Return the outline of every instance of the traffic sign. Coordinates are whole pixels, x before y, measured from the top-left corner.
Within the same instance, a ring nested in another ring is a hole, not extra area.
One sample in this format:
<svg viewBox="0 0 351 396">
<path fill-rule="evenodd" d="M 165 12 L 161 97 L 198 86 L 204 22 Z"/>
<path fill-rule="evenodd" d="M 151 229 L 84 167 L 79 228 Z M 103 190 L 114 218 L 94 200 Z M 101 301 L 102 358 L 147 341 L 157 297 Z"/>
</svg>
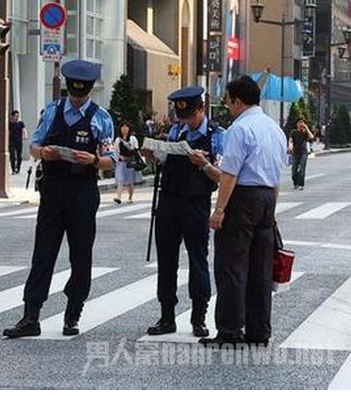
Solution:
<svg viewBox="0 0 351 396">
<path fill-rule="evenodd" d="M 64 52 L 64 33 L 62 29 L 52 29 L 42 28 L 41 37 L 41 52 L 43 56 L 43 60 L 46 61 L 59 62 Z"/>
<path fill-rule="evenodd" d="M 49 29 L 58 29 L 65 25 L 67 18 L 67 12 L 64 6 L 58 3 L 52 3 L 48 3 L 43 6 L 40 11 L 40 21 L 42 25 Z"/>
</svg>

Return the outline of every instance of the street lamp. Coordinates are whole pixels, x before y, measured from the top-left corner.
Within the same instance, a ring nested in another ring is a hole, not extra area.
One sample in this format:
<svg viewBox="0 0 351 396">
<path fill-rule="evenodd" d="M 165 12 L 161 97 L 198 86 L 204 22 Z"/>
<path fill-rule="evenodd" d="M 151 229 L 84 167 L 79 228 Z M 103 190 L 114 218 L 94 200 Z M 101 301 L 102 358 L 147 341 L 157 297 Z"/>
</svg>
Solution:
<svg viewBox="0 0 351 396">
<path fill-rule="evenodd" d="M 290 21 L 286 19 L 284 12 L 280 21 L 266 20 L 262 19 L 263 13 L 265 6 L 264 4 L 260 3 L 260 0 L 256 0 L 256 4 L 252 4 L 251 7 L 253 18 L 256 23 L 261 23 L 278 26 L 282 28 L 281 41 L 281 86 L 280 119 L 280 125 L 282 129 L 284 125 L 284 82 L 285 66 L 284 62 L 285 56 L 285 29 L 287 26 L 291 26 L 295 25 L 298 21 L 294 20 Z M 316 5 L 315 0 L 306 0 L 305 9 L 306 17 L 309 16 L 314 18 L 316 11 Z M 351 40 L 351 34 L 350 37 Z"/>
</svg>

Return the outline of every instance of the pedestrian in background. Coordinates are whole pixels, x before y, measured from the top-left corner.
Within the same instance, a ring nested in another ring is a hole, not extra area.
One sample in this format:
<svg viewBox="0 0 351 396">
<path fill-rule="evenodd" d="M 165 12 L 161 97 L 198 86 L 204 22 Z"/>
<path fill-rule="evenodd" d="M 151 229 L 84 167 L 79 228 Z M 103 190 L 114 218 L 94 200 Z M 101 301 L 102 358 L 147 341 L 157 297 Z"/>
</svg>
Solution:
<svg viewBox="0 0 351 396">
<path fill-rule="evenodd" d="M 292 166 L 292 178 L 295 189 L 303 190 L 305 185 L 305 176 L 310 144 L 313 140 L 314 136 L 305 122 L 304 118 L 300 118 L 297 122 L 297 128 L 292 130 L 290 134 L 289 143 L 289 150 L 292 154 L 293 161 Z"/>
<path fill-rule="evenodd" d="M 175 142 L 186 141 L 193 150 L 187 155 L 168 154 L 162 166 L 161 190 L 156 213 L 156 241 L 158 272 L 157 294 L 161 307 L 161 319 L 153 326 L 149 327 L 147 331 L 149 335 L 159 335 L 176 331 L 175 312 L 175 307 L 178 301 L 177 294 L 177 275 L 179 264 L 179 254 L 180 246 L 183 239 L 188 253 L 189 265 L 189 292 L 192 303 L 191 323 L 193 334 L 197 337 L 208 336 L 208 331 L 205 321 L 208 303 L 211 296 L 210 279 L 208 264 L 209 220 L 211 205 L 211 196 L 216 187 L 216 182 L 221 174 L 217 167 L 218 161 L 222 153 L 222 138 L 224 130 L 208 120 L 205 114 L 202 96 L 204 89 L 196 86 L 181 89 L 174 92 L 167 98 L 174 103 L 175 110 L 180 122 L 171 128 L 168 135 L 168 142 Z M 152 152 L 145 155 L 152 157 Z"/>
<path fill-rule="evenodd" d="M 9 131 L 9 147 L 10 159 L 12 174 L 13 175 L 20 173 L 21 166 L 22 162 L 23 140 L 27 138 L 27 132 L 24 123 L 20 119 L 20 114 L 18 110 L 14 110 L 10 116 Z"/>
<path fill-rule="evenodd" d="M 122 193 L 124 188 L 127 188 L 129 196 L 128 201 L 129 204 L 133 203 L 133 197 L 135 186 L 135 184 L 142 182 L 142 177 L 140 172 L 128 166 L 128 160 L 135 152 L 139 147 L 137 138 L 132 133 L 131 125 L 127 121 L 123 121 L 119 126 L 115 143 L 115 147 L 119 161 L 116 163 L 115 172 L 117 188 L 117 195 L 114 201 L 118 204 L 122 204 Z"/>
<path fill-rule="evenodd" d="M 274 240 L 273 228 L 275 208 L 282 171 L 285 161 L 287 144 L 285 134 L 273 120 L 265 114 L 259 106 L 260 100 L 260 88 L 250 77 L 245 76 L 237 80 L 228 83 L 226 89 L 226 103 L 235 119 L 225 135 L 223 146 L 223 158 L 220 168 L 222 172 L 216 206 L 210 220 L 210 227 L 215 230 L 215 247 L 214 266 L 217 295 L 215 315 L 216 326 L 218 333 L 214 339 L 203 338 L 199 342 L 206 346 L 229 344 L 235 345 L 242 342 L 267 344 L 271 334 L 271 326 L 270 322 Z M 245 326 L 245 338 L 242 330 Z"/>
<path fill-rule="evenodd" d="M 91 285 L 92 253 L 96 230 L 96 213 L 99 207 L 100 199 L 97 183 L 97 171 L 112 169 L 115 161 L 115 153 L 113 149 L 114 132 L 112 119 L 107 111 L 93 102 L 89 95 L 100 75 L 100 68 L 90 62 L 78 60 L 65 63 L 61 71 L 65 77 L 69 96 L 48 105 L 34 134 L 31 146 L 31 156 L 42 161 L 44 176 L 42 184 L 31 270 L 25 286 L 23 299 L 25 303 L 24 316 L 13 328 L 5 329 L 2 335 L 12 338 L 41 335 L 39 320 L 40 309 L 47 299 L 56 261 L 65 232 L 68 243 L 71 268 L 71 275 L 63 290 L 68 299 L 64 317 L 63 335 L 71 336 L 79 333 L 78 322 Z M 70 161 L 64 160 L 57 146 L 72 150 Z"/>
</svg>

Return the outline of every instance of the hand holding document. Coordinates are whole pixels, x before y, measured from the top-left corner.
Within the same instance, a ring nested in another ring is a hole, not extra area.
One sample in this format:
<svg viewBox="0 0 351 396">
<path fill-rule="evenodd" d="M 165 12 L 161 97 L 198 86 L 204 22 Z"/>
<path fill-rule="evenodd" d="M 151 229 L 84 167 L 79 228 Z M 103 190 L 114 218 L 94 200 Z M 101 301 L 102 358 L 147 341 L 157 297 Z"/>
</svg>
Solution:
<svg viewBox="0 0 351 396">
<path fill-rule="evenodd" d="M 59 146 L 55 145 L 51 145 L 47 147 L 54 149 L 59 153 L 60 157 L 61 160 L 73 163 L 78 163 L 78 162 L 75 155 L 75 150 L 71 149 L 67 147 Z"/>
<path fill-rule="evenodd" d="M 145 138 L 143 144 L 142 149 L 153 151 L 156 157 L 161 157 L 165 154 L 182 155 L 187 155 L 193 152 L 187 141 L 173 142 L 166 142 L 154 139 Z"/>
</svg>

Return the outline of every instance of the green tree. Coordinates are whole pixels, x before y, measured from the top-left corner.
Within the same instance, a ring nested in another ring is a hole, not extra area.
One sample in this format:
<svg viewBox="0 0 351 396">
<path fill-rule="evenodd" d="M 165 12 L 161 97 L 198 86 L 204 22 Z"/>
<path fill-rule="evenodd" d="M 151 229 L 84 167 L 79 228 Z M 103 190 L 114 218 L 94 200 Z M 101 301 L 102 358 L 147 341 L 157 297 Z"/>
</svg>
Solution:
<svg viewBox="0 0 351 396">
<path fill-rule="evenodd" d="M 330 144 L 336 146 L 343 146 L 349 144 L 351 141 L 351 129 L 350 118 L 347 107 L 345 105 L 341 105 L 334 108 L 330 129 Z"/>
<path fill-rule="evenodd" d="M 291 105 L 288 118 L 284 128 L 287 138 L 291 137 L 290 136 L 291 131 L 297 127 L 297 122 L 299 118 L 303 117 L 303 114 L 300 107 L 299 102 L 295 102 Z"/>
<path fill-rule="evenodd" d="M 140 99 L 131 82 L 128 76 L 122 75 L 113 86 L 112 97 L 110 103 L 110 113 L 114 121 L 116 128 L 117 128 L 121 121 L 125 120 L 131 124 L 133 132 L 138 136 L 143 135 L 142 121 L 140 116 L 141 110 Z"/>
</svg>

